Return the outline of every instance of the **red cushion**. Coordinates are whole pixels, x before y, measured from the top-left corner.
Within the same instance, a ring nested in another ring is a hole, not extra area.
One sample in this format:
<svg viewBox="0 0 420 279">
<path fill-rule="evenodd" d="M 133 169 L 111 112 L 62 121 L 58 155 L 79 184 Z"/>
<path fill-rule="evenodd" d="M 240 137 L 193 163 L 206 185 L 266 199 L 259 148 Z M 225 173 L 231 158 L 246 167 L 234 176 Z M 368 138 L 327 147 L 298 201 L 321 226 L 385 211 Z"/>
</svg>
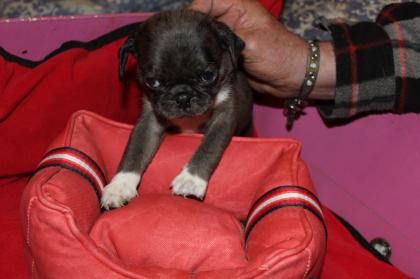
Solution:
<svg viewBox="0 0 420 279">
<path fill-rule="evenodd" d="M 192 155 L 201 140 L 199 135 L 167 136 L 144 175 L 139 190 L 140 198 L 130 206 L 101 216 L 98 197 L 104 182 L 114 174 L 132 126 L 117 123 L 88 112 L 79 112 L 72 118 L 63 134 L 53 144 L 54 151 L 48 153 L 39 170 L 32 178 L 24 195 L 22 207 L 22 220 L 30 264 L 37 266 L 31 270 L 33 276 L 43 278 L 56 278 L 71 274 L 72 278 L 94 278 L 98 274 L 107 274 L 107 278 L 125 278 L 131 276 L 145 276 L 149 278 L 187 278 L 193 270 L 196 278 L 241 278 L 246 275 L 264 278 L 294 278 L 317 275 L 320 270 L 325 250 L 326 236 L 319 204 L 314 194 L 314 189 L 305 165 L 299 157 L 300 143 L 289 139 L 268 139 L 234 138 L 213 175 L 203 203 L 174 198 L 162 204 L 164 213 L 179 207 L 181 212 L 192 206 L 196 215 L 177 216 L 182 220 L 188 219 L 192 221 L 173 231 L 173 220 L 168 216 L 159 227 L 149 224 L 142 228 L 142 221 L 133 219 L 129 226 L 122 225 L 125 220 L 157 206 L 160 199 L 155 196 L 157 204 L 153 203 L 152 196 L 147 204 L 147 195 L 157 194 L 170 195 L 170 182 Z M 183 268 L 175 267 L 163 259 L 159 251 L 164 244 L 157 234 L 170 235 L 174 233 L 167 241 L 168 253 L 175 250 L 179 239 L 204 242 L 197 246 L 202 257 L 195 259 L 189 246 L 172 255 L 176 262 L 180 262 Z M 128 230 L 117 237 L 115 229 L 109 229 L 109 219 L 119 219 L 115 225 L 121 231 Z M 238 231 L 238 224 L 233 218 L 247 221 L 246 228 L 243 232 Z M 153 209 L 147 220 L 154 223 L 159 217 L 158 210 Z M 201 230 L 215 229 L 219 233 L 210 238 Z M 213 257 L 225 257 L 224 263 L 212 262 Z M 144 250 L 143 241 L 156 241 Z M 154 235 L 139 235 L 139 239 L 133 234 L 147 231 Z M 144 255 L 151 255 L 151 262 L 144 262 Z M 127 242 L 122 239 L 125 235 L 134 241 Z M 227 247 L 232 247 L 230 252 L 220 251 Z M 64 145 L 71 148 L 55 149 Z M 241 242 L 245 242 L 245 250 L 242 249 Z M 191 258 L 198 261 L 187 263 Z M 109 236 L 100 235 L 101 231 Z M 245 252 L 247 261 L 243 261 Z"/>
<path fill-rule="evenodd" d="M 243 229 L 239 221 L 228 212 L 195 200 L 170 195 L 152 194 L 144 194 L 134 199 L 126 206 L 118 210 L 108 211 L 97 220 L 90 234 L 93 240 L 113 257 L 118 258 L 128 265 L 140 266 L 158 266 L 195 272 L 242 267 L 247 264 L 244 244 Z"/>
</svg>

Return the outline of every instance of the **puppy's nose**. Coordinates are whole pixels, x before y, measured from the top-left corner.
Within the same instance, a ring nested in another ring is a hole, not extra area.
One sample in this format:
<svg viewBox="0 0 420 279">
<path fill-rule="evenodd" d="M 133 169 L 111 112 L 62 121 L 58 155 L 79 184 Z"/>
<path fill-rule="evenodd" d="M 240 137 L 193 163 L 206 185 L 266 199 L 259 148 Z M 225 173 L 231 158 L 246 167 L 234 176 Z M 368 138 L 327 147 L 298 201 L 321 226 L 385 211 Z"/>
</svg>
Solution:
<svg viewBox="0 0 420 279">
<path fill-rule="evenodd" d="M 191 96 L 187 94 L 183 93 L 177 95 L 175 100 L 180 107 L 185 108 L 190 107 Z"/>
</svg>

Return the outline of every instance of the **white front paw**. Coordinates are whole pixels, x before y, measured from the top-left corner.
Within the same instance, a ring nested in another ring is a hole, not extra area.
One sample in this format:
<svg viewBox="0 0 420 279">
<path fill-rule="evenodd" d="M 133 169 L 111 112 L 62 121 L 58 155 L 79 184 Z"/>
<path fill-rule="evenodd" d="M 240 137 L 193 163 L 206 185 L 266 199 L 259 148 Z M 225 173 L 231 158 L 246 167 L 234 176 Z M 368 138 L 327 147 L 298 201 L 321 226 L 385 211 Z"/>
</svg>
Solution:
<svg viewBox="0 0 420 279">
<path fill-rule="evenodd" d="M 173 180 L 172 185 L 172 192 L 177 195 L 188 196 L 194 196 L 202 200 L 206 192 L 208 182 L 196 175 L 190 173 L 186 166 L 179 175 Z"/>
<path fill-rule="evenodd" d="M 137 186 L 140 181 L 140 175 L 136 173 L 132 172 L 121 172 L 116 174 L 111 182 L 104 188 L 103 194 L 101 200 L 101 206 L 107 210 L 111 208 L 118 208 L 122 206 L 137 195 Z"/>
</svg>

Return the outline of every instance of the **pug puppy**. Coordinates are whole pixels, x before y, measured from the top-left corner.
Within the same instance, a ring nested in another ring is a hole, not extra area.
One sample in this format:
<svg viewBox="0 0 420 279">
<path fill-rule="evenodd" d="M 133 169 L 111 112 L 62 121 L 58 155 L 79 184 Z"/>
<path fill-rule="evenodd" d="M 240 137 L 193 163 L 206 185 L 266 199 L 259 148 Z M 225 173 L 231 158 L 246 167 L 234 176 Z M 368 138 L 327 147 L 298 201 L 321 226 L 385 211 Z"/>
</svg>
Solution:
<svg viewBox="0 0 420 279">
<path fill-rule="evenodd" d="M 166 132 L 204 133 L 201 143 L 190 160 L 172 182 L 172 192 L 177 195 L 190 196 L 203 200 L 209 179 L 219 162 L 225 149 L 234 135 L 243 136 L 251 135 L 252 129 L 252 93 L 243 72 L 239 69 L 238 62 L 244 42 L 239 38 L 224 24 L 203 13 L 189 10 L 158 13 L 139 25 L 136 31 L 120 50 L 120 57 L 123 66 L 127 57 L 127 51 L 133 51 L 138 63 L 138 80 L 143 89 L 143 107 L 142 114 L 132 132 L 116 174 L 104 190 L 101 203 L 105 209 L 120 207 L 137 195 L 137 187 L 146 168 L 159 146 Z"/>
</svg>

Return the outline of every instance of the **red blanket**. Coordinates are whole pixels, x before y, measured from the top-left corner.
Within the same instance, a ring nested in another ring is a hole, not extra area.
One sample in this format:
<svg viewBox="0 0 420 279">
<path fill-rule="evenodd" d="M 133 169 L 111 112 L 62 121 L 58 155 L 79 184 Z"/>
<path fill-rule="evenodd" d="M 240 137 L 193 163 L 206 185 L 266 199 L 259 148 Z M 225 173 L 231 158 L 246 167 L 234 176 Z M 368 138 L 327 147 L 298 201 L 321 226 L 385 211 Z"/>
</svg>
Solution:
<svg viewBox="0 0 420 279">
<path fill-rule="evenodd" d="M 2 278 L 27 278 L 23 257 L 23 248 L 18 215 L 20 197 L 29 175 L 36 167 L 51 142 L 63 128 L 72 112 L 82 109 L 90 110 L 118 121 L 132 123 L 137 119 L 140 113 L 139 89 L 136 82 L 121 83 L 118 79 L 118 50 L 130 28 L 126 27 L 87 44 L 73 43 L 66 44 L 63 48 L 40 63 L 36 63 L 15 57 L 0 49 L 0 196 L 0 226 L 2 230 L 0 234 L 0 245 L 3 249 L 0 253 L 0 273 Z M 128 72 L 134 69 L 134 60 L 129 60 Z"/>
</svg>

